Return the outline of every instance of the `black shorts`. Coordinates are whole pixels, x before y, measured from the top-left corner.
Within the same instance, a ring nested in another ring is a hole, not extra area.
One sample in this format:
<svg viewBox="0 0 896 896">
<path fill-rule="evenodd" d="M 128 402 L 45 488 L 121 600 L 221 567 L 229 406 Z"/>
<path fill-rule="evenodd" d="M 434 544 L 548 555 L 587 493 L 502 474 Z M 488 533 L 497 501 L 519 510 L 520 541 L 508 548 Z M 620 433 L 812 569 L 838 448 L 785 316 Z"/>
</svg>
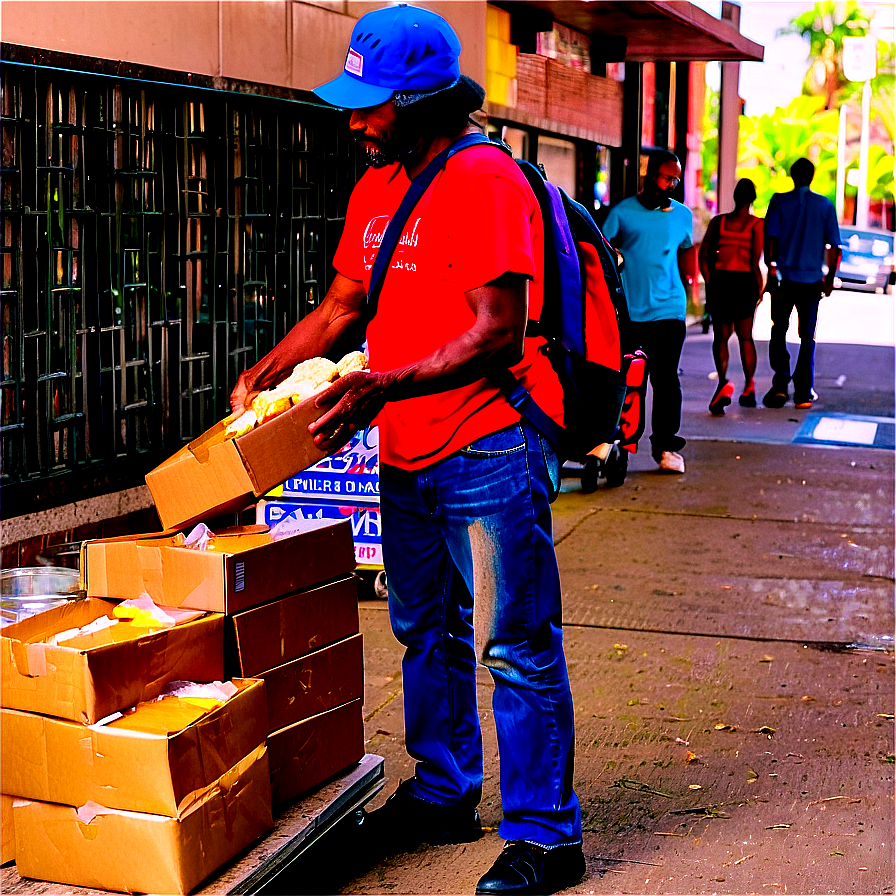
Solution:
<svg viewBox="0 0 896 896">
<path fill-rule="evenodd" d="M 737 271 L 717 270 L 712 273 L 707 291 L 707 309 L 713 320 L 722 323 L 735 323 L 753 316 L 760 297 L 758 284 L 754 273 L 750 271 Z"/>
</svg>

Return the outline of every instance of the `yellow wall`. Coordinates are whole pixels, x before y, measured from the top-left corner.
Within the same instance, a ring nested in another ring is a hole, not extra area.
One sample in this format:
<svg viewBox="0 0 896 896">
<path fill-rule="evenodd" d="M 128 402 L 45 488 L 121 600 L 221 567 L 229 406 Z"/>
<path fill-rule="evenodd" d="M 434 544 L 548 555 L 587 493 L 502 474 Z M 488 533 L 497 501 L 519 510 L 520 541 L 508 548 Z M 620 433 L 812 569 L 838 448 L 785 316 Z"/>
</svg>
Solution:
<svg viewBox="0 0 896 896">
<path fill-rule="evenodd" d="M 110 0 L 3 0 L 0 33 L 3 42 L 210 76 L 309 90 L 340 73 L 353 23 L 364 12 L 386 4 L 356 0 L 320 0 L 306 3 L 295 0 Z M 461 65 L 463 72 L 483 84 L 485 79 L 485 0 L 445 0 L 415 3 L 444 15 L 456 30 L 463 46 Z"/>
</svg>

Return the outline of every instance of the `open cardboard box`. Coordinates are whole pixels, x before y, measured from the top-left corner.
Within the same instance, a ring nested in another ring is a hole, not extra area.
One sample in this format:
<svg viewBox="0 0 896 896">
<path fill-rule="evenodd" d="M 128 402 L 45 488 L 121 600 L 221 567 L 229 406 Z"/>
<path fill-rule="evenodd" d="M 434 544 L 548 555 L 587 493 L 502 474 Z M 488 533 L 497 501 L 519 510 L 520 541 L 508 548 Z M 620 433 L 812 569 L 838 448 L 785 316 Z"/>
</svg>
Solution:
<svg viewBox="0 0 896 896">
<path fill-rule="evenodd" d="M 102 617 L 113 618 L 114 603 L 90 598 L 74 601 L 0 629 L 0 705 L 92 724 L 109 715 L 159 695 L 172 680 L 204 682 L 223 679 L 224 616 L 208 613 L 195 620 L 166 628 L 145 628 L 122 622 L 95 635 L 54 645 L 46 642 L 54 635 L 82 627 Z"/>
<path fill-rule="evenodd" d="M 279 539 L 269 531 L 216 536 L 205 551 L 179 545 L 177 535 L 170 533 L 125 536 L 111 539 L 86 542 L 82 547 L 82 586 L 89 597 L 136 599 L 145 592 L 159 605 L 235 613 L 351 572 L 356 564 L 350 521 L 308 520 L 301 529 Z"/>
<path fill-rule="evenodd" d="M 269 730 L 274 731 L 352 700 L 363 697 L 364 678 L 362 634 L 355 635 L 260 674 L 266 685 Z"/>
<path fill-rule="evenodd" d="M 363 758 L 364 746 L 362 699 L 357 699 L 283 728 L 269 735 L 267 742 L 270 759 L 270 770 L 273 806 L 277 806 L 292 800 Z"/>
<path fill-rule="evenodd" d="M 234 679 L 237 693 L 211 710 L 192 700 L 171 699 L 139 705 L 130 713 L 107 724 L 92 726 L 6 708 L 0 710 L 0 788 L 4 793 L 34 800 L 80 806 L 91 800 L 111 808 L 171 816 L 184 815 L 207 788 L 264 742 L 269 729 L 264 683 L 256 679 Z"/>
<path fill-rule="evenodd" d="M 178 818 L 93 806 L 87 814 L 72 806 L 36 801 L 16 800 L 13 809 L 16 843 L 16 863 L 20 876 L 78 886 L 128 892 L 186 894 L 272 827 L 271 794 L 267 751 L 263 744 L 208 787 L 183 816 Z"/>
<path fill-rule="evenodd" d="M 355 576 L 349 576 L 315 587 L 228 617 L 225 633 L 225 674 L 250 677 L 274 668 L 357 633 L 359 629 L 358 586 Z"/>
<path fill-rule="evenodd" d="M 325 411 L 315 406 L 312 398 L 265 422 L 237 439 L 226 437 L 225 431 L 234 416 L 219 422 L 149 473 L 146 480 L 164 528 L 173 529 L 229 512 L 241 510 L 272 488 L 326 456 L 312 441 L 307 427 Z"/>
<path fill-rule="evenodd" d="M 15 839 L 12 812 L 14 797 L 0 792 L 0 864 L 5 864 L 15 858 Z"/>
</svg>

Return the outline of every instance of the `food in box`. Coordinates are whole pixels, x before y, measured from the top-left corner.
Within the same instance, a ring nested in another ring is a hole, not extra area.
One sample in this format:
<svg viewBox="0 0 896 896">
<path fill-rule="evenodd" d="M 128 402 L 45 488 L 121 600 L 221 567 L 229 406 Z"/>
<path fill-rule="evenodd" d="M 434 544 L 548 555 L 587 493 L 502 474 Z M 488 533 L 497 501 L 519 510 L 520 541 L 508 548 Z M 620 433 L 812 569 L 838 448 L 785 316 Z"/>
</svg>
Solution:
<svg viewBox="0 0 896 896">
<path fill-rule="evenodd" d="M 252 531 L 234 534 L 209 535 L 202 550 L 187 546 L 180 534 L 137 535 L 84 543 L 82 551 L 82 573 L 87 596 L 113 598 L 135 598 L 145 593 L 159 604 L 233 613 L 271 601 L 285 595 L 352 572 L 355 564 L 351 527 L 348 521 L 309 520 L 281 536 L 271 531 Z"/>
<path fill-rule="evenodd" d="M 92 724 L 109 715 L 160 694 L 168 683 L 175 680 L 210 681 L 223 679 L 224 616 L 217 614 L 204 614 L 175 625 L 157 623 L 151 627 L 131 620 L 119 620 L 114 616 L 115 603 L 90 598 L 66 604 L 0 629 L 0 705 Z"/>
<path fill-rule="evenodd" d="M 92 803 L 78 808 L 66 805 L 17 799 L 13 807 L 17 869 L 21 876 L 78 886 L 128 892 L 186 894 L 272 827 L 271 794 L 267 750 L 262 744 L 202 792 L 186 812 L 179 818 L 115 809 Z"/>
<path fill-rule="evenodd" d="M 105 723 L 92 726 L 16 710 L 0 709 L 0 789 L 5 793 L 36 800 L 78 806 L 94 801 L 107 807 L 176 817 L 185 813 L 207 788 L 265 741 L 268 729 L 264 682 L 254 679 L 237 679 L 218 686 L 191 690 L 201 696 L 168 696 L 142 703 Z"/>
<path fill-rule="evenodd" d="M 313 443 L 307 427 L 323 413 L 315 404 L 314 394 L 321 384 L 306 389 L 299 384 L 279 386 L 256 397 L 259 406 L 252 409 L 251 419 L 244 414 L 221 421 L 148 474 L 146 480 L 164 528 L 172 529 L 244 508 L 266 492 L 325 456 Z M 359 369 L 356 355 L 366 360 L 362 353 L 353 353 L 340 361 L 346 373 L 351 369 Z M 332 365 L 337 376 L 339 365 Z M 293 394 L 300 400 L 293 404 Z M 311 359 L 322 363 L 327 359 Z"/>
<path fill-rule="evenodd" d="M 273 804 L 277 806 L 295 798 L 351 765 L 361 760 L 364 754 L 362 701 L 357 699 L 271 733 L 267 741 L 270 757 L 270 772 Z"/>
</svg>

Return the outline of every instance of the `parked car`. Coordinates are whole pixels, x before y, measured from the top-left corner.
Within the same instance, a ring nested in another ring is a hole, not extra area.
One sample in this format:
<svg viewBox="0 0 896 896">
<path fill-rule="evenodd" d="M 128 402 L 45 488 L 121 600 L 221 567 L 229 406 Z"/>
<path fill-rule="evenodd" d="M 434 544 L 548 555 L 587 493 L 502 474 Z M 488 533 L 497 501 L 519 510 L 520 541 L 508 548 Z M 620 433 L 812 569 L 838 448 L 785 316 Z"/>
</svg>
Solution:
<svg viewBox="0 0 896 896">
<path fill-rule="evenodd" d="M 878 293 L 889 292 L 896 281 L 896 267 L 894 267 L 894 234 L 889 231 L 873 228 L 859 228 L 848 226 L 840 226 L 842 256 L 834 283 L 835 288 L 872 291 Z"/>
</svg>

